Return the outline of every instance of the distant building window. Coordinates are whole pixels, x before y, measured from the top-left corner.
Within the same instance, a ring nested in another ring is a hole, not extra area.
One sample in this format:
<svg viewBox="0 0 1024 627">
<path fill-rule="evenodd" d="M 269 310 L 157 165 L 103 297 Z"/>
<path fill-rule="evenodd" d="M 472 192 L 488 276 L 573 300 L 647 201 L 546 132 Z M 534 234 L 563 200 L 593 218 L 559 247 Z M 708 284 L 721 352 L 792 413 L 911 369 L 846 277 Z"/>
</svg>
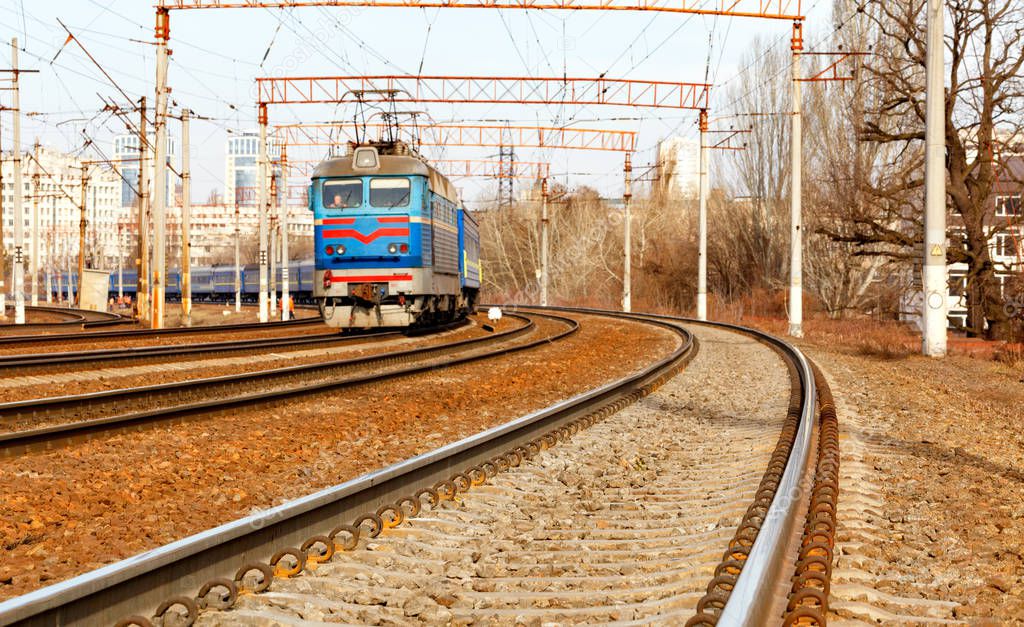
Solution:
<svg viewBox="0 0 1024 627">
<path fill-rule="evenodd" d="M 1016 257 L 1016 243 L 1010 234 L 1003 233 L 996 235 L 994 240 L 995 244 L 994 249 L 995 256 Z"/>
<path fill-rule="evenodd" d="M 999 217 L 1018 217 L 1024 215 L 1024 208 L 1022 208 L 1022 200 L 1021 195 L 1011 195 L 997 196 L 995 206 L 995 215 Z"/>
<path fill-rule="evenodd" d="M 967 290 L 967 278 L 965 273 L 959 272 L 951 272 L 949 278 L 949 294 L 955 297 L 966 298 Z"/>
</svg>

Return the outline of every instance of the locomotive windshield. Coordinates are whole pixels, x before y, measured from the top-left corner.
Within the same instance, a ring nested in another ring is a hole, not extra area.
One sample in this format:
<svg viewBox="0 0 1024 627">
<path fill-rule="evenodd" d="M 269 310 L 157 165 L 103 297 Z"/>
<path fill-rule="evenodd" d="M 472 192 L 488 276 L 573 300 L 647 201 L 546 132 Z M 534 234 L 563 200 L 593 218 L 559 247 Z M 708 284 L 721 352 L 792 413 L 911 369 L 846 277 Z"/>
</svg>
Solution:
<svg viewBox="0 0 1024 627">
<path fill-rule="evenodd" d="M 361 179 L 356 178 L 328 181 L 323 184 L 323 203 L 326 208 L 332 208 L 336 209 L 360 207 L 362 205 L 363 189 L 363 183 Z"/>
<path fill-rule="evenodd" d="M 376 208 L 387 208 L 404 207 L 409 205 L 411 185 L 410 180 L 406 178 L 372 178 L 370 182 L 370 205 Z"/>
</svg>

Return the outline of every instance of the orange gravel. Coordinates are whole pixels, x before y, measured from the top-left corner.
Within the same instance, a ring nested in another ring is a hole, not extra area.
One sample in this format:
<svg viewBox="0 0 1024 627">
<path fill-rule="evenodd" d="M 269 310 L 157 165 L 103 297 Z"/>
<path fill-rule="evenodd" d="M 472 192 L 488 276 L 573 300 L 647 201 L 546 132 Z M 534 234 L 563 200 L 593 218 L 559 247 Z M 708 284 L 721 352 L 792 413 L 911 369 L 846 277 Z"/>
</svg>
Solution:
<svg viewBox="0 0 1024 627">
<path fill-rule="evenodd" d="M 57 451 L 0 461 L 0 474 L 10 479 L 0 484 L 0 535 L 6 555 L 0 568 L 0 598 L 9 598 L 323 488 L 448 443 L 636 371 L 675 349 L 680 341 L 674 333 L 647 325 L 579 315 L 583 328 L 568 338 L 530 351 L 374 385 L 310 397 L 203 421 L 160 425 L 141 432 L 119 434 Z"/>
</svg>

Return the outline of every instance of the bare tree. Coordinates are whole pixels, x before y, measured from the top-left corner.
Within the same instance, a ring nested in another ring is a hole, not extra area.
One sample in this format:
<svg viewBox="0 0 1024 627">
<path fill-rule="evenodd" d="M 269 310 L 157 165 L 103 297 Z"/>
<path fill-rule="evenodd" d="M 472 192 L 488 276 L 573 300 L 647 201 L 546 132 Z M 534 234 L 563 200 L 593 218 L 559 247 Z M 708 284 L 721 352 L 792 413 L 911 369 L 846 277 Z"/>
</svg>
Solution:
<svg viewBox="0 0 1024 627">
<path fill-rule="evenodd" d="M 948 203 L 953 213 L 948 262 L 967 264 L 968 332 L 1004 339 L 1010 327 L 995 274 L 1001 269 L 993 261 L 990 247 L 992 237 L 1007 227 L 993 220 L 992 192 L 1001 168 L 1001 137 L 1019 137 L 1021 106 L 1024 102 L 1021 77 L 1024 16 L 1020 0 L 946 0 L 947 21 L 952 27 L 945 39 L 949 85 L 944 106 Z M 873 4 L 866 14 L 877 31 L 877 48 L 866 68 L 875 97 L 859 129 L 860 138 L 869 144 L 895 146 L 902 161 L 917 171 L 900 179 L 869 183 L 866 187 L 884 209 L 856 217 L 853 232 L 838 238 L 867 247 L 881 244 L 905 249 L 923 242 L 920 220 L 921 155 L 924 137 L 925 0 L 905 0 Z"/>
</svg>

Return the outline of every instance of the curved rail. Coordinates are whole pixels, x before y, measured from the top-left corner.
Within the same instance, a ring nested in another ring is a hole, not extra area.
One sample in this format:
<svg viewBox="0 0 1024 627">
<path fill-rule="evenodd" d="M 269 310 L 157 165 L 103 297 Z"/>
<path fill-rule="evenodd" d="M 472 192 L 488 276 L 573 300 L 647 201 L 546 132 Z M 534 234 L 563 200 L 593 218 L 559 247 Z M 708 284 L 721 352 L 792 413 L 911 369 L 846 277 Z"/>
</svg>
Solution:
<svg viewBox="0 0 1024 627">
<path fill-rule="evenodd" d="M 60 352 L 43 355 L 33 354 L 0 355 L 0 375 L 4 370 L 17 369 L 20 375 L 70 367 L 80 368 L 85 364 L 107 367 L 112 363 L 119 364 L 138 361 L 150 361 L 182 356 L 208 356 L 268 348 L 290 348 L 342 344 L 369 338 L 386 338 L 399 336 L 416 337 L 442 332 L 468 324 L 468 319 L 435 326 L 403 331 L 379 329 L 343 334 L 335 332 L 288 337 L 234 340 L 218 342 L 133 347 L 113 350 L 106 349 Z"/>
<path fill-rule="evenodd" d="M 439 498 L 451 498 L 477 481 L 478 476 L 512 466 L 646 395 L 685 366 L 696 353 L 696 341 L 687 331 L 673 324 L 650 321 L 681 335 L 680 348 L 642 371 L 448 445 L 310 495 L 14 599 L 0 603 L 0 626 L 17 621 L 27 625 L 81 625 L 110 624 L 128 615 L 151 611 L 168 598 L 193 604 L 192 597 L 203 581 L 203 595 L 225 583 L 232 587 L 235 575 L 240 579 L 252 569 L 273 577 L 273 569 L 259 559 L 285 563 L 290 555 L 300 555 L 300 549 L 278 550 L 285 546 L 302 547 L 302 553 L 315 550 L 310 535 L 320 538 L 340 521 L 370 522 L 374 528 L 384 506 L 396 516 L 393 504 L 405 512 L 415 497 L 417 513 L 421 497 L 431 492 Z"/>
<path fill-rule="evenodd" d="M 49 342 L 58 342 L 62 343 L 83 341 L 84 342 L 112 339 L 212 333 L 219 333 L 225 331 L 253 331 L 270 330 L 315 324 L 322 324 L 322 319 L 317 316 L 286 321 L 222 325 L 213 325 L 160 329 L 137 329 L 83 333 L 35 335 L 20 335 L 0 336 L 0 346 Z"/>
<path fill-rule="evenodd" d="M 53 367 L 68 366 L 85 362 L 91 364 L 128 361 L 138 359 L 203 354 L 218 354 L 262 348 L 272 348 L 324 344 L 346 343 L 367 338 L 382 338 L 403 335 L 407 337 L 419 337 L 454 329 L 470 323 L 466 318 L 456 321 L 428 327 L 419 327 L 402 330 L 392 330 L 385 328 L 377 328 L 353 331 L 343 334 L 333 331 L 327 333 L 279 337 L 168 345 L 144 346 L 119 349 L 101 349 L 52 353 L 47 355 L 29 354 L 0 355 L 0 372 L 9 368 Z M 23 369 L 17 374 L 26 374 Z"/>
<path fill-rule="evenodd" d="M 252 580 L 247 574 L 263 574 L 255 589 L 264 590 L 274 576 L 289 576 L 354 544 L 362 533 L 373 536 L 419 512 L 424 496 L 433 504 L 452 498 L 495 473 L 533 455 L 650 392 L 693 358 L 697 342 L 680 324 L 706 324 L 683 318 L 562 308 L 568 311 L 641 320 L 673 329 L 685 339 L 677 351 L 638 374 L 393 466 L 76 578 L 0 604 L 0 624 L 16 620 L 42 625 L 105 622 L 160 604 L 158 614 L 175 605 L 192 614 L 204 603 L 231 605 L 240 590 Z M 815 581 L 828 583 L 813 567 L 825 561 L 821 511 L 827 513 L 830 494 L 834 528 L 835 474 L 838 462 L 835 446 L 834 408 L 823 402 L 821 435 L 817 474 L 808 473 L 814 442 L 817 381 L 823 380 L 797 348 L 764 333 L 736 325 L 712 324 L 717 327 L 744 333 L 776 348 L 796 373 L 799 385 L 790 408 L 795 418 L 790 445 L 770 503 L 763 510 L 756 537 L 745 547 L 746 558 L 732 572 L 728 594 L 713 615 L 706 615 L 708 624 L 757 625 L 776 622 L 783 613 L 799 537 L 796 520 L 808 500 L 819 505 L 808 509 L 800 564 L 807 568 L 793 581 L 789 619 L 807 609 L 799 601 L 822 596 L 797 592 L 798 586 Z M 182 573 L 188 573 L 199 595 L 181 585 Z M 147 618 L 132 616 L 120 624 L 151 625 Z M 814 487 L 809 497 L 802 486 L 807 479 Z M 336 525 L 337 521 L 353 520 L 351 525 Z M 834 422 L 824 422 L 830 410 Z"/>
<path fill-rule="evenodd" d="M 68 326 L 79 325 L 85 323 L 87 319 L 84 310 L 80 310 L 68 308 L 26 305 L 24 308 L 27 313 L 37 312 L 41 313 L 54 314 L 64 317 L 68 319 L 49 322 L 26 322 L 22 324 L 5 323 L 0 325 L 0 329 L 35 328 Z M 13 309 L 11 306 L 6 309 Z"/>
<path fill-rule="evenodd" d="M 740 529 L 752 518 L 757 535 L 753 538 L 736 538 L 730 545 L 702 603 L 699 607 L 717 607 L 721 610 L 716 614 L 699 613 L 688 625 L 716 624 L 753 626 L 771 624 L 786 611 L 788 586 L 781 585 L 796 566 L 794 547 L 798 541 L 798 519 L 810 496 L 805 488 L 814 444 L 818 393 L 814 368 L 798 348 L 782 340 L 755 329 L 727 323 L 706 322 L 682 317 L 656 314 L 623 314 L 637 319 L 670 320 L 725 329 L 745 334 L 773 347 L 796 369 L 800 384 L 799 403 L 795 408 L 796 425 L 781 474 L 769 467 L 762 485 L 773 485 L 774 493 L 768 506 L 755 502 L 745 517 Z M 557 311 L 600 312 L 596 309 L 548 307 Z M 779 444 L 784 446 L 788 438 L 785 429 Z M 728 592 L 722 593 L 716 590 L 719 586 Z"/>
<path fill-rule="evenodd" d="M 528 324 L 494 335 L 382 354 L 201 379 L 60 397 L 19 401 L 0 405 L 0 419 L 36 418 L 47 412 L 74 412 L 79 416 L 83 407 L 115 408 L 128 406 L 158 396 L 168 400 L 193 394 L 199 389 L 209 393 L 239 389 L 247 390 L 244 394 L 169 405 L 158 408 L 105 417 L 82 419 L 62 424 L 0 434 L 0 455 L 21 454 L 36 450 L 49 450 L 61 442 L 97 433 L 117 430 L 145 423 L 258 404 L 375 382 L 472 362 L 495 356 L 509 354 L 561 339 L 577 331 L 579 325 L 570 319 L 544 314 L 533 314 L 568 322 L 567 329 L 554 335 L 485 353 L 452 358 L 441 364 L 433 362 L 375 374 L 310 382 L 305 377 L 324 374 L 329 371 L 343 372 L 368 366 L 427 359 L 453 353 L 488 343 L 512 339 L 533 329 L 533 322 L 526 318 Z M 285 386 L 267 391 L 248 391 L 267 387 L 284 380 Z"/>
</svg>

